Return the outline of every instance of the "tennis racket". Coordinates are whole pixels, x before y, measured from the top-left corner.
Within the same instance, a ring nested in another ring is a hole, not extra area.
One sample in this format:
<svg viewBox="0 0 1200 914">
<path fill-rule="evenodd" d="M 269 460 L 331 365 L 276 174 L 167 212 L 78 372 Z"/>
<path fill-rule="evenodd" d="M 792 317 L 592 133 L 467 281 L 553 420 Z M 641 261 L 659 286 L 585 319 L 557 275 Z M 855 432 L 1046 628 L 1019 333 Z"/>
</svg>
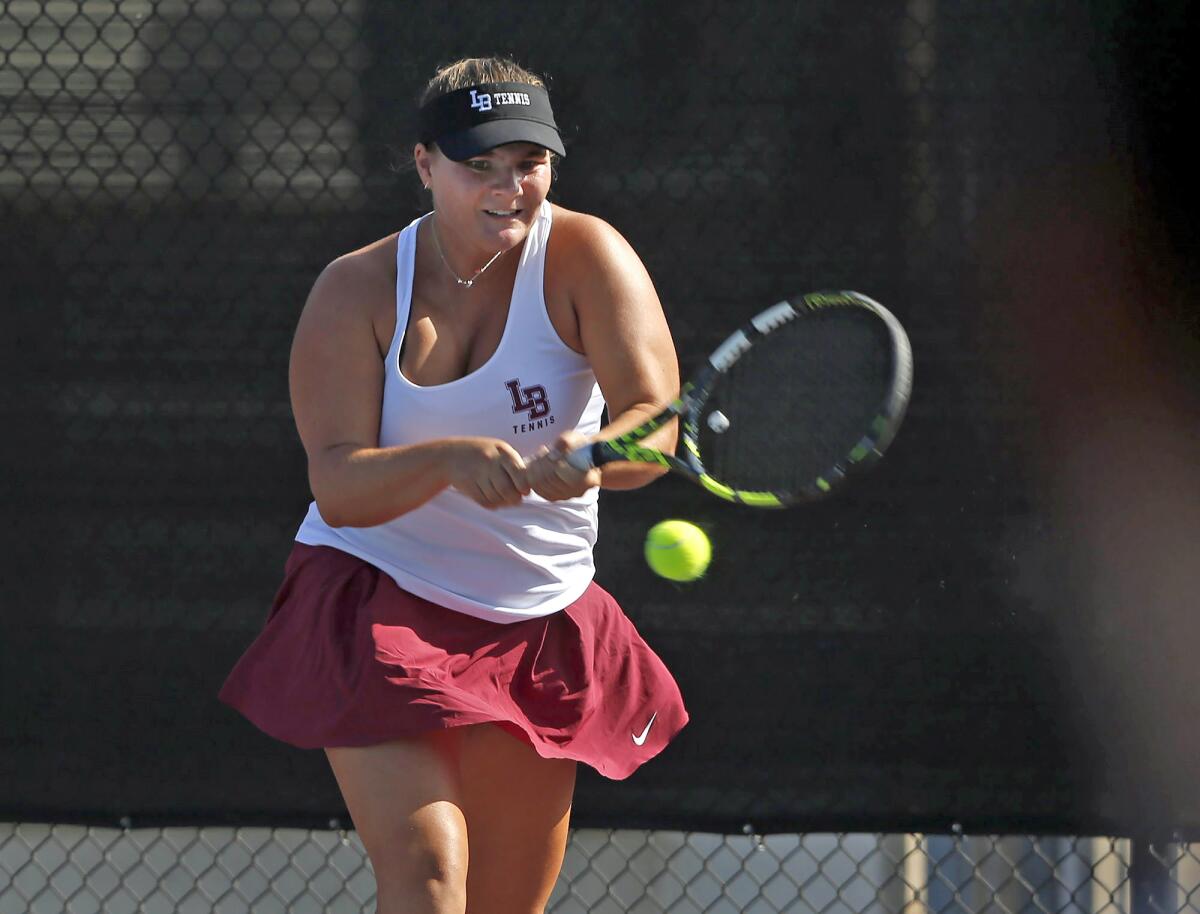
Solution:
<svg viewBox="0 0 1200 914">
<path fill-rule="evenodd" d="M 759 313 L 717 347 L 676 398 L 654 418 L 616 439 L 591 443 L 567 455 L 566 460 L 581 471 L 619 460 L 663 465 L 726 501 L 764 508 L 780 508 L 824 498 L 856 472 L 878 460 L 894 438 L 904 416 L 912 388 L 912 355 L 909 340 L 899 321 L 880 304 L 856 291 L 815 292 L 783 301 Z M 681 420 L 680 445 L 673 454 L 641 444 L 644 438 L 678 416 Z"/>
</svg>

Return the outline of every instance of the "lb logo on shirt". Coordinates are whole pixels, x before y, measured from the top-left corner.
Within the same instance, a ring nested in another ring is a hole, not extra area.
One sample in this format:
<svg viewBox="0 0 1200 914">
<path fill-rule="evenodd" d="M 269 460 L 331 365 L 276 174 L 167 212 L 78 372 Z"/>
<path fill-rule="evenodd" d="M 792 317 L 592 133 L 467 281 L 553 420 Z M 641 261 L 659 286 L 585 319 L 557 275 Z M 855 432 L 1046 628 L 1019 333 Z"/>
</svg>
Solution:
<svg viewBox="0 0 1200 914">
<path fill-rule="evenodd" d="M 527 413 L 526 421 L 512 425 L 514 433 L 521 433 L 541 429 L 554 424 L 554 416 L 550 414 L 551 408 L 545 388 L 541 385 L 522 386 L 519 379 L 513 379 L 504 383 L 512 399 L 512 410 L 514 414 Z"/>
</svg>

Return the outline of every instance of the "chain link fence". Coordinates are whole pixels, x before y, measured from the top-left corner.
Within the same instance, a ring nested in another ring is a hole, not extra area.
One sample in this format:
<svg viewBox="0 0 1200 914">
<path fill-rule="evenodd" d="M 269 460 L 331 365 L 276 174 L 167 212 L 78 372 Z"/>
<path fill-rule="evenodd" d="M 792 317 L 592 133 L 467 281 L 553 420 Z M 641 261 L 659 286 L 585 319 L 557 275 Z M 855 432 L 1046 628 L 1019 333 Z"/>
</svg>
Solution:
<svg viewBox="0 0 1200 914">
<path fill-rule="evenodd" d="M 361 163 L 356 157 L 357 85 L 364 58 L 359 33 L 362 2 L 247 0 L 122 0 L 118 3 L 87 0 L 8 0 L 0 6 L 0 99 L 0 144 L 4 151 L 0 198 L 19 213 L 94 206 L 136 209 L 163 203 L 227 202 L 248 210 L 296 211 L 362 206 Z"/>
<path fill-rule="evenodd" d="M 1157 893 L 1135 906 L 1130 840 L 1108 838 L 938 835 L 825 834 L 736 836 L 678 832 L 580 829 L 573 831 L 562 872 L 547 910 L 553 914 L 808 914 L 915 914 L 925 912 L 1032 914 L 1118 914 L 1135 910 L 1167 913 L 1200 911 L 1200 844 L 1167 843 L 1153 853 Z M 369 863 L 355 832 L 252 828 L 115 829 L 20 824 L 0 826 L 0 914 L 236 914 L 355 914 L 373 907 L 374 885 Z"/>
</svg>

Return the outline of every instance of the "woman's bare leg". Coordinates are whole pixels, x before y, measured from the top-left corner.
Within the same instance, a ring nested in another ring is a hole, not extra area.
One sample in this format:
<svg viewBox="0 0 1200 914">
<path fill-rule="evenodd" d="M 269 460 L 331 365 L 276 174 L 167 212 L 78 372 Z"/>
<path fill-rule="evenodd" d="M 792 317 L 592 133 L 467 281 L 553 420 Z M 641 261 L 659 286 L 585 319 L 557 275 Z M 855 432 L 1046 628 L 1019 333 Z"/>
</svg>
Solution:
<svg viewBox="0 0 1200 914">
<path fill-rule="evenodd" d="M 529 745 L 497 727 L 482 725 L 464 728 L 460 757 L 462 809 L 466 817 L 470 846 L 470 866 L 467 878 L 468 914 L 541 914 L 552 892 L 565 854 L 576 769 L 574 761 L 541 758 Z"/>
<path fill-rule="evenodd" d="M 456 769 L 460 734 L 452 730 L 417 738 L 364 747 L 329 748 L 326 753 L 355 826 L 373 866 L 377 887 L 377 914 L 464 914 L 468 863 L 467 828 L 462 809 Z"/>
</svg>

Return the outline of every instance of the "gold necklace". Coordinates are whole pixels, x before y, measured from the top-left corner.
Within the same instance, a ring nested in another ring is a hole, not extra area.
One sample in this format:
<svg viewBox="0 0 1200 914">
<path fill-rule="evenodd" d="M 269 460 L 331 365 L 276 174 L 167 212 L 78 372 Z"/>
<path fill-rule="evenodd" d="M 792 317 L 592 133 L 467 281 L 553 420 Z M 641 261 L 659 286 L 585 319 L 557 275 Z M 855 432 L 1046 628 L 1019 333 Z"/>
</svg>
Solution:
<svg viewBox="0 0 1200 914">
<path fill-rule="evenodd" d="M 436 250 L 447 270 L 457 283 L 467 288 L 471 288 L 480 275 L 490 267 L 505 251 L 499 251 L 481 268 L 469 279 L 464 279 L 459 276 L 450 265 L 441 247 L 436 227 L 436 221 L 430 223 Z"/>
</svg>

